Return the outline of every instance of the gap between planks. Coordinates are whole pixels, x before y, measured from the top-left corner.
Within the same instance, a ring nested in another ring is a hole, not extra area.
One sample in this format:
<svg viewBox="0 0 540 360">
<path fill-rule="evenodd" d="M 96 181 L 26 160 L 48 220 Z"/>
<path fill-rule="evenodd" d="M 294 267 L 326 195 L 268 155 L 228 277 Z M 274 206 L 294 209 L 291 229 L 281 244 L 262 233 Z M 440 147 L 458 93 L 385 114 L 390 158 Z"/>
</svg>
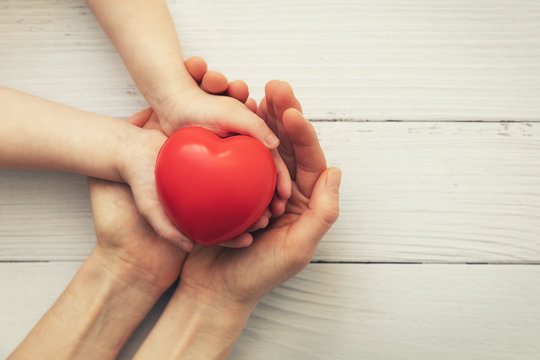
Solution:
<svg viewBox="0 0 540 360">
<path fill-rule="evenodd" d="M 508 266 L 517 265 L 531 265 L 533 266 L 540 265 L 540 262 L 399 262 L 371 261 L 373 262 L 365 261 L 336 261 L 314 260 L 309 263 L 314 265 L 323 264 L 341 264 L 346 265 L 350 264 L 367 265 L 510 265 Z M 63 260 L 0 260 L 0 264 L 7 264 L 14 263 L 18 264 L 45 263 L 78 263 L 81 261 L 71 260 Z"/>
</svg>

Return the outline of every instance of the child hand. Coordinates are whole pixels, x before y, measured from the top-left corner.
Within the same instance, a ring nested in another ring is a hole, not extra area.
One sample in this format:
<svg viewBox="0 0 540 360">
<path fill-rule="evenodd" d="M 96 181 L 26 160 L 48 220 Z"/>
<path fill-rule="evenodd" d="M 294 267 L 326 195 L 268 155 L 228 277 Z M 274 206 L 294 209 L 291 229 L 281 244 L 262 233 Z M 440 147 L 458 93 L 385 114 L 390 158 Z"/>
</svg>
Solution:
<svg viewBox="0 0 540 360">
<path fill-rule="evenodd" d="M 140 213 L 148 222 L 159 236 L 169 241 L 187 251 L 192 250 L 193 244 L 174 224 L 167 215 L 160 202 L 157 194 L 154 174 L 154 170 L 158 153 L 166 138 L 164 134 L 156 130 L 145 130 L 133 127 L 135 129 L 121 139 L 118 149 L 117 159 L 119 175 L 130 187 L 132 192 L 134 201 Z"/>
<path fill-rule="evenodd" d="M 193 245 L 191 241 L 180 232 L 182 238 L 178 240 L 166 238 L 162 230 L 156 227 L 163 223 L 160 212 L 162 207 L 157 208 L 154 201 L 155 191 L 155 178 L 146 176 L 149 166 L 155 167 L 155 159 L 151 157 L 154 151 L 147 152 L 143 149 L 139 149 L 141 154 L 140 157 L 136 153 L 139 147 L 136 141 L 132 141 L 136 144 L 131 151 L 126 150 L 130 155 L 125 154 L 121 157 L 129 159 L 139 158 L 140 169 L 132 169 L 132 165 L 129 163 L 121 169 L 122 174 L 127 173 L 132 170 L 136 173 L 132 177 L 126 176 L 126 177 L 137 179 L 135 185 L 130 185 L 132 189 L 133 202 L 136 206 L 140 213 L 153 228 L 158 237 L 165 238 L 171 241 L 186 251 L 190 251 Z M 166 137 L 162 132 L 157 117 L 152 109 L 148 108 L 130 117 L 126 121 L 131 124 L 144 129 L 143 131 L 152 137 L 157 133 L 156 144 L 163 143 Z M 249 246 L 252 241 L 252 237 L 249 233 L 244 233 L 235 238 L 219 244 L 221 246 L 235 248 Z M 268 224 L 269 214 L 265 213 L 248 231 L 253 231 L 258 230 L 264 227 Z M 142 211 L 146 206 L 149 210 L 147 213 Z M 131 184 L 130 180 L 126 180 L 128 184 Z M 158 217 L 156 221 L 151 217 Z M 141 175 L 137 175 L 139 171 Z M 168 216 L 165 220 L 169 220 Z"/>
<path fill-rule="evenodd" d="M 208 129 L 220 136 L 228 136 L 236 133 L 249 135 L 258 139 L 270 149 L 274 158 L 277 172 L 277 183 L 276 192 L 269 209 L 254 226 L 250 231 L 267 226 L 270 216 L 277 217 L 283 214 L 285 210 L 285 205 L 291 193 L 291 181 L 286 166 L 277 150 L 264 141 L 265 137 L 275 136 L 269 127 L 260 117 L 255 115 L 257 108 L 255 101 L 249 98 L 248 86 L 244 82 L 239 80 L 228 83 L 226 77 L 216 71 L 207 71 L 206 61 L 199 57 L 192 57 L 185 61 L 185 66 L 194 81 L 192 86 L 186 86 L 185 90 L 176 92 L 154 107 L 155 115 L 164 133 L 168 135 L 180 128 L 191 126 L 200 126 Z"/>
<path fill-rule="evenodd" d="M 279 138 L 266 126 L 265 122 L 252 111 L 243 103 L 247 101 L 247 85 L 241 81 L 235 81 L 228 84 L 226 78 L 221 74 L 208 70 L 201 79 L 194 78 L 201 87 L 192 82 L 184 85 L 181 92 L 175 91 L 154 107 L 164 133 L 169 136 L 175 131 L 181 128 L 191 126 L 199 126 L 204 127 L 223 137 L 235 134 L 249 135 L 261 141 L 268 149 L 273 150 L 279 145 Z M 191 58 L 186 61 L 186 67 L 193 66 L 200 58 Z M 197 66 L 206 66 L 197 62 Z M 254 104 L 250 101 L 250 106 Z"/>
<path fill-rule="evenodd" d="M 164 211 L 160 203 L 155 190 L 155 180 L 153 176 L 153 171 L 158 152 L 166 138 L 163 133 L 156 113 L 151 109 L 147 109 L 131 117 L 128 121 L 137 126 L 152 130 L 147 133 L 136 135 L 141 137 L 137 140 L 129 139 L 123 150 L 121 174 L 127 183 L 131 186 L 136 205 L 141 213 L 160 236 L 180 246 L 188 251 L 192 246 L 192 242 L 176 228 Z M 249 92 L 247 85 L 242 81 L 234 81 L 228 84 L 226 78 L 218 72 L 207 71 L 206 62 L 201 57 L 193 57 L 184 62 L 192 78 L 206 91 L 229 95 L 238 101 L 244 102 L 247 109 L 252 112 L 258 111 L 254 100 L 248 98 Z M 290 195 L 291 189 L 291 182 L 286 167 L 277 150 L 273 150 L 278 176 L 278 182 L 276 194 L 270 207 L 273 211 L 267 210 L 261 217 L 248 231 L 253 231 L 266 227 L 272 215 L 279 216 L 284 212 L 286 202 Z M 236 238 L 221 244 L 228 247 L 243 247 L 251 244 L 252 235 L 245 233 Z"/>
</svg>

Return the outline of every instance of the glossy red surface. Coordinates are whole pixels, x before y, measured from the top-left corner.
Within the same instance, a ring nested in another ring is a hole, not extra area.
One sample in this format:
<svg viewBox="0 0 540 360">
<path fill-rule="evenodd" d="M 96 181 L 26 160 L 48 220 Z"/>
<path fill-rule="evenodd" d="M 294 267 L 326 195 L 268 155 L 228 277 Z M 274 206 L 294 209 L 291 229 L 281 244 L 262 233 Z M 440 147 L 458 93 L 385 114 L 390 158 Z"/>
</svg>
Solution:
<svg viewBox="0 0 540 360">
<path fill-rule="evenodd" d="M 271 153 L 257 140 L 248 136 L 239 135 L 226 138 L 220 138 L 210 131 L 199 127 L 190 127 L 175 131 L 163 145 L 158 155 L 155 172 L 157 189 L 161 202 L 170 218 L 192 240 L 203 245 L 211 245 L 226 241 L 246 231 L 263 213 L 268 206 L 273 196 L 276 184 L 276 170 Z"/>
</svg>

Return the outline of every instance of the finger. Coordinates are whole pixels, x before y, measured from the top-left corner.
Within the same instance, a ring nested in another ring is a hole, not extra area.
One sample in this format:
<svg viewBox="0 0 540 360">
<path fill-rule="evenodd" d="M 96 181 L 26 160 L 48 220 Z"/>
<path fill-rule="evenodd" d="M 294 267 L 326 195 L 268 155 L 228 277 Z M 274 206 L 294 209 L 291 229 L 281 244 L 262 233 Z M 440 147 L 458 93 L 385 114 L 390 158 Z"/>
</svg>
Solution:
<svg viewBox="0 0 540 360">
<path fill-rule="evenodd" d="M 235 248 L 239 248 L 246 247 L 251 245 L 253 241 L 253 236 L 248 233 L 244 233 L 235 238 L 219 244 L 217 245 L 224 247 Z"/>
<path fill-rule="evenodd" d="M 155 196 L 149 196 L 141 194 L 137 187 L 132 187 L 133 196 L 138 209 L 141 214 L 148 222 L 159 236 L 169 241 L 178 246 L 188 253 L 193 249 L 193 242 L 179 230 L 166 214 L 157 197 L 157 193 Z"/>
<path fill-rule="evenodd" d="M 274 162 L 276 167 L 277 179 L 276 191 L 279 197 L 286 200 L 290 198 L 291 194 L 292 183 L 290 175 L 286 165 L 283 160 L 278 150 L 273 150 L 272 154 L 274 158 Z"/>
<path fill-rule="evenodd" d="M 257 113 L 257 105 L 256 101 L 252 98 L 248 98 L 245 103 L 246 107 L 251 111 L 254 113 Z"/>
<path fill-rule="evenodd" d="M 276 191 L 270 205 L 271 212 L 273 217 L 279 217 L 285 212 L 286 202 L 290 198 L 291 194 L 292 187 L 292 183 L 287 167 L 284 162 L 277 150 L 273 150 L 272 153 L 277 172 Z"/>
<path fill-rule="evenodd" d="M 270 207 L 271 212 L 273 217 L 275 218 L 280 216 L 284 214 L 286 209 L 287 199 L 285 199 L 278 197 L 275 193 L 274 196 L 271 202 Z"/>
<path fill-rule="evenodd" d="M 279 136 L 277 125 L 277 121 L 275 116 L 274 109 L 272 104 L 272 100 L 275 89 L 279 82 L 278 80 L 270 80 L 265 86 L 265 98 L 262 100 L 265 100 L 266 122 L 272 131 Z"/>
<path fill-rule="evenodd" d="M 308 253 L 314 251 L 319 241 L 337 219 L 339 215 L 339 190 L 341 179 L 341 170 L 337 168 L 330 168 L 325 170 L 317 180 L 314 186 L 308 208 L 291 226 L 291 236 L 299 241 L 295 244 L 301 248 L 294 250 Z"/>
<path fill-rule="evenodd" d="M 291 86 L 286 82 L 277 82 L 272 89 L 271 99 L 272 111 L 274 114 L 276 121 L 277 133 L 280 139 L 280 144 L 279 151 L 288 168 L 292 178 L 296 180 L 296 162 L 293 144 L 292 143 L 284 127 L 282 119 L 285 111 L 290 108 L 294 108 L 300 112 L 302 111 L 299 101 L 295 97 Z"/>
<path fill-rule="evenodd" d="M 241 104 L 235 103 L 239 106 L 234 106 L 227 117 L 222 118 L 222 123 L 225 128 L 225 130 L 239 134 L 246 134 L 258 140 L 266 146 L 269 150 L 273 150 L 279 146 L 279 140 L 262 119 Z"/>
<path fill-rule="evenodd" d="M 267 108 L 266 99 L 267 98 L 263 97 L 258 106 L 256 114 L 267 123 L 267 126 L 269 126 L 271 130 L 273 130 L 272 129 L 269 124 L 267 119 L 268 117 Z"/>
<path fill-rule="evenodd" d="M 261 229 L 266 227 L 272 214 L 270 210 L 270 209 L 267 208 L 261 216 L 247 231 L 249 232 L 253 232 Z"/>
<path fill-rule="evenodd" d="M 248 86 L 244 81 L 240 80 L 236 80 L 229 83 L 227 88 L 226 95 L 232 97 L 241 102 L 244 103 L 246 102 L 249 96 L 249 91 Z"/>
<path fill-rule="evenodd" d="M 127 122 L 134 125 L 138 127 L 142 127 L 146 124 L 153 114 L 154 113 L 152 108 L 147 108 L 133 115 L 126 119 Z"/>
<path fill-rule="evenodd" d="M 204 76 L 207 71 L 207 66 L 206 62 L 203 58 L 198 56 L 193 56 L 195 57 L 191 57 L 184 62 L 186 68 L 188 72 L 195 81 L 200 84 Z"/>
<path fill-rule="evenodd" d="M 224 93 L 227 89 L 228 85 L 227 78 L 222 74 L 216 71 L 207 71 L 204 75 L 201 84 L 201 88 L 205 91 L 211 94 L 220 94 Z"/>
<path fill-rule="evenodd" d="M 294 148 L 296 167 L 296 182 L 300 191 L 307 197 L 310 198 L 313 187 L 320 175 L 326 168 L 326 160 L 318 139 L 317 133 L 311 123 L 305 119 L 299 111 L 295 109 L 287 109 L 283 115 L 283 124 L 289 136 Z"/>
<path fill-rule="evenodd" d="M 143 129 L 148 130 L 156 130 L 166 135 L 163 131 L 156 113 L 154 112 L 153 112 L 148 120 L 143 127 Z"/>
<path fill-rule="evenodd" d="M 273 100 L 274 110 L 276 118 L 282 118 L 284 111 L 290 108 L 294 108 L 302 113 L 302 108 L 300 103 L 294 94 L 293 90 L 291 86 L 288 82 L 283 81 L 279 81 L 275 86 Z"/>
<path fill-rule="evenodd" d="M 272 120 L 270 119 L 270 115 L 268 112 L 268 105 L 265 96 L 261 101 L 257 110 L 257 116 L 263 120 L 267 126 L 268 127 L 273 131 L 272 128 Z M 274 131 L 273 134 L 277 134 Z"/>
</svg>

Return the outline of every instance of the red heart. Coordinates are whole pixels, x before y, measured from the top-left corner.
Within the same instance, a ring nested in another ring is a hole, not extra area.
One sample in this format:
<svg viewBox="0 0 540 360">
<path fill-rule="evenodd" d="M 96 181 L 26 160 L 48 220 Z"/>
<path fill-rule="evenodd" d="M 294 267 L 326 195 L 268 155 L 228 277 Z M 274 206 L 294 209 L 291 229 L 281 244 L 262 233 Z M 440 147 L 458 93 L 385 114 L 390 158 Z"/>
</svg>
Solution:
<svg viewBox="0 0 540 360">
<path fill-rule="evenodd" d="M 168 138 L 158 154 L 155 171 L 157 189 L 161 202 L 170 218 L 191 240 L 203 245 L 211 245 L 232 239 L 244 232 L 262 215 L 272 199 L 276 184 L 276 170 L 272 156 L 262 143 L 248 136 L 238 135 L 222 139 L 210 131 L 199 127 L 189 127 L 177 131 Z"/>
</svg>

